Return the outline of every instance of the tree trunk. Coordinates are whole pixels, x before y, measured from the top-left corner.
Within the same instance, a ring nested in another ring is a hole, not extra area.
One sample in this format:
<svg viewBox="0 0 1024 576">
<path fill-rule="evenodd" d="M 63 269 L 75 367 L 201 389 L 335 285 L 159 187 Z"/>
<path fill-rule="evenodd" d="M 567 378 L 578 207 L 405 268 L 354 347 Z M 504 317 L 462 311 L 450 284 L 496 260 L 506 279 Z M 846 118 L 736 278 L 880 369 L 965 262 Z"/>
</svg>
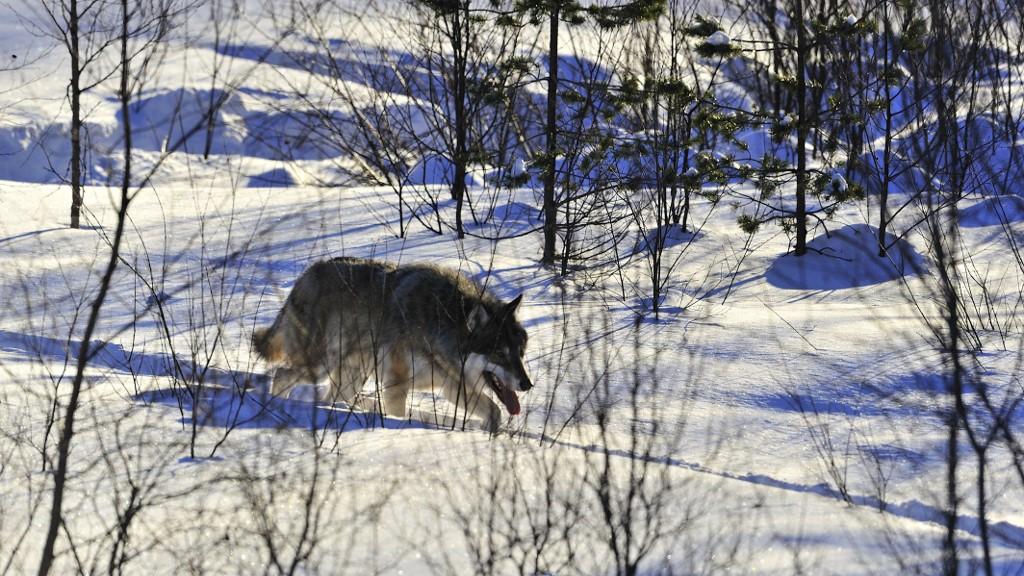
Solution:
<svg viewBox="0 0 1024 576">
<path fill-rule="evenodd" d="M 932 216 L 933 243 L 945 307 L 946 339 L 945 345 L 952 372 L 948 391 L 953 403 L 947 415 L 947 451 L 945 529 L 942 560 L 943 572 L 946 576 L 957 576 L 960 567 L 956 536 L 960 500 L 957 473 L 960 461 L 959 446 L 962 425 L 969 425 L 964 401 L 963 374 L 960 358 L 959 298 L 956 289 L 956 239 L 958 232 L 958 216 L 955 202 L 950 208 L 951 214 L 944 239 L 940 234 L 940 223 L 935 206 L 943 204 L 939 192 L 933 185 L 928 193 L 939 199 L 938 204 L 930 200 L 929 211 Z M 929 172 L 936 173 L 941 171 L 949 175 L 950 196 L 958 198 L 963 191 L 961 178 L 957 130 L 956 105 L 957 87 L 953 65 L 949 60 L 949 49 L 941 38 L 951 38 L 943 3 L 933 0 L 929 3 L 935 36 L 932 42 L 931 82 L 936 91 L 935 108 L 937 118 L 935 139 L 936 161 Z"/>
<path fill-rule="evenodd" d="M 71 110 L 72 114 L 71 127 L 71 174 L 72 202 L 70 212 L 70 227 L 76 229 L 80 228 L 80 214 L 83 203 L 82 191 L 81 116 L 80 98 L 81 94 L 81 76 L 79 46 L 79 23 L 78 4 L 77 0 L 70 0 L 68 8 L 68 34 L 70 43 L 71 73 Z"/>
<path fill-rule="evenodd" d="M 546 166 L 544 174 L 544 194 L 543 201 L 544 223 L 544 243 L 542 264 L 554 264 L 555 244 L 557 229 L 557 208 L 555 200 L 557 117 L 558 58 L 559 6 L 555 4 L 550 13 L 549 30 L 549 72 L 547 98 L 546 145 Z"/>
<path fill-rule="evenodd" d="M 452 192 L 453 197 L 456 202 L 456 229 L 457 237 L 461 239 L 465 236 L 462 217 L 463 207 L 466 190 L 465 184 L 467 156 L 466 152 L 467 124 L 465 105 L 466 87 L 467 50 L 465 43 L 469 39 L 463 37 L 464 26 L 468 26 L 468 2 L 464 2 L 453 16 L 452 43 L 454 51 L 455 83 L 454 90 L 455 126 L 454 177 Z"/>
<path fill-rule="evenodd" d="M 885 257 L 887 253 L 885 237 L 888 223 L 887 207 L 889 187 L 891 176 L 891 150 L 892 138 L 893 104 L 889 84 L 891 60 L 894 56 L 891 52 L 891 29 L 888 10 L 888 1 L 883 5 L 884 35 L 884 75 L 885 79 L 884 86 L 886 101 L 886 109 L 883 160 L 883 169 L 879 197 L 878 257 Z"/>
<path fill-rule="evenodd" d="M 217 12 L 218 2 L 211 2 L 210 7 L 211 12 L 210 16 L 213 20 L 214 32 L 214 37 L 213 56 L 214 60 L 210 83 L 210 89 L 208 97 L 207 120 L 205 139 L 203 153 L 204 160 L 208 160 L 212 149 L 215 126 L 215 116 L 214 112 L 215 96 L 219 66 L 218 61 L 221 46 L 220 21 Z"/>
<path fill-rule="evenodd" d="M 806 189 L 807 185 L 806 170 L 806 146 L 808 131 L 808 122 L 806 106 L 806 80 L 807 50 L 806 33 L 803 9 L 803 0 L 797 0 L 795 12 L 798 40 L 797 51 L 797 151 L 796 190 L 796 241 L 794 253 L 797 257 L 806 254 L 806 238 L 807 234 L 806 211 Z"/>
<path fill-rule="evenodd" d="M 771 103 L 773 110 L 777 112 L 783 108 L 782 85 L 778 80 L 782 74 L 783 66 L 783 58 L 782 39 L 780 38 L 776 24 L 777 6 L 775 0 L 765 1 L 763 7 L 765 15 L 764 17 L 771 42 L 773 55 L 772 64 L 774 78 L 768 80 L 771 87 Z"/>
</svg>

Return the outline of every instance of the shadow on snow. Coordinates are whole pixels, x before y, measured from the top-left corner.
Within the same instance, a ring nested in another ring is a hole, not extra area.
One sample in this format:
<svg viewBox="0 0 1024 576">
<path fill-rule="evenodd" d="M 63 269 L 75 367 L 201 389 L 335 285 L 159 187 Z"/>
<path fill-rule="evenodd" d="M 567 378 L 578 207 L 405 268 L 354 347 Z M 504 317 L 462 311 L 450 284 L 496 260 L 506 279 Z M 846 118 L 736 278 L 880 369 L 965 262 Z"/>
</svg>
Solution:
<svg viewBox="0 0 1024 576">
<path fill-rule="evenodd" d="M 198 366 L 186 360 L 162 353 L 150 353 L 127 350 L 117 344 L 94 340 L 89 348 L 89 366 L 137 376 L 172 378 L 190 383 L 139 393 L 133 396 L 133 400 L 144 405 L 161 404 L 179 409 L 189 424 L 194 417 L 199 425 L 227 428 L 254 428 L 277 429 L 292 428 L 346 431 L 367 428 L 401 429 L 414 428 L 454 427 L 455 421 L 449 416 L 412 412 L 411 419 L 381 418 L 378 414 L 356 411 L 344 405 L 277 398 L 265 393 L 268 376 L 250 372 Z M 40 336 L 0 330 L 0 351 L 12 353 L 22 358 L 12 360 L 29 362 L 42 360 L 75 363 L 82 349 L 81 343 Z"/>
<path fill-rule="evenodd" d="M 342 432 L 363 429 L 399 429 L 414 428 L 427 429 L 436 427 L 420 419 L 402 419 L 381 416 L 375 413 L 358 411 L 345 405 L 280 398 L 267 394 L 265 389 L 236 387 L 217 385 L 206 385 L 189 389 L 184 387 L 166 388 L 141 393 L 135 396 L 135 400 L 147 405 L 158 404 L 179 409 L 184 414 L 191 414 L 183 419 L 183 423 L 192 424 L 194 420 L 199 426 L 232 429 L 285 429 L 328 430 Z M 440 426 L 450 422 L 438 422 Z"/>
<path fill-rule="evenodd" d="M 886 234 L 887 256 L 878 257 L 877 228 L 864 224 L 845 226 L 833 232 L 821 235 L 807 242 L 808 253 L 800 257 L 790 254 L 783 255 L 772 263 L 766 273 L 767 282 L 776 288 L 792 290 L 835 290 L 877 285 L 904 277 L 921 274 L 925 269 L 925 259 L 905 240 Z"/>
</svg>

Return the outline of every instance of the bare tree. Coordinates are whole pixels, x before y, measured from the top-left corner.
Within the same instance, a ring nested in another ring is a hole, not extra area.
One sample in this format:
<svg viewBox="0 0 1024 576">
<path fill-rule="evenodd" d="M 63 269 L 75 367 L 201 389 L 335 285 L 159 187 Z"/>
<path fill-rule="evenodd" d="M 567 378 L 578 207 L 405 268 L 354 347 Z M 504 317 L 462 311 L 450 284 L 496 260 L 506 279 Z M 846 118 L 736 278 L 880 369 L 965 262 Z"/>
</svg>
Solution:
<svg viewBox="0 0 1024 576">
<path fill-rule="evenodd" d="M 662 19 L 637 25 L 660 32 L 663 23 L 668 34 L 643 35 L 641 68 L 633 71 L 643 73 L 643 84 L 636 80 L 623 82 L 623 96 L 636 119 L 634 128 L 636 136 L 624 148 L 624 153 L 635 159 L 638 168 L 623 188 L 622 200 L 627 206 L 637 229 L 639 250 L 645 257 L 650 284 L 650 311 L 658 318 L 666 291 L 674 279 L 672 274 L 686 250 L 711 216 L 721 195 L 703 189 L 703 183 L 725 186 L 729 180 L 727 163 L 711 154 L 695 152 L 694 146 L 706 151 L 714 140 L 738 141 L 734 133 L 742 126 L 742 120 L 726 105 L 720 104 L 714 94 L 719 85 L 722 59 L 701 62 L 688 37 L 694 32 L 692 20 L 700 3 L 671 0 Z M 697 193 L 708 198 L 710 208 L 701 222 L 691 222 L 691 199 Z M 667 251 L 680 245 L 682 249 L 673 256 Z"/>
<path fill-rule="evenodd" d="M 980 160 L 972 154 L 977 143 L 973 125 L 979 109 L 987 104 L 980 94 L 979 85 L 987 79 L 978 68 L 991 55 L 988 33 L 992 24 L 1005 16 L 1002 9 L 973 6 L 969 9 L 932 2 L 929 6 L 931 33 L 918 78 L 919 90 L 928 90 L 928 96 L 917 103 L 921 106 L 934 106 L 934 127 L 919 148 L 926 171 L 932 177 L 926 190 L 925 225 L 936 263 L 937 275 L 934 298 L 941 304 L 941 323 L 930 323 L 944 355 L 946 384 L 949 402 L 944 415 L 947 428 L 945 506 L 946 534 L 943 544 L 943 573 L 959 574 L 961 553 L 956 534 L 962 502 L 960 468 L 966 459 L 973 456 L 975 463 L 975 499 L 982 550 L 982 565 L 986 575 L 994 572 L 988 504 L 989 449 L 997 442 L 1006 442 L 1012 453 L 1018 442 L 1013 432 L 1003 424 L 1007 407 L 1024 399 L 1014 393 L 1003 402 L 995 401 L 984 379 L 973 367 L 977 365 L 977 351 L 985 345 L 966 303 L 974 298 L 971 284 L 964 279 L 965 257 L 958 217 L 958 201 L 977 189 L 980 181 L 972 177 L 974 165 Z M 969 389 L 979 390 L 980 402 L 969 397 Z M 961 438 L 967 439 L 969 455 L 962 451 Z M 956 39 L 951 47 L 948 38 Z M 1024 474 L 1019 479 L 1024 487 Z"/>
<path fill-rule="evenodd" d="M 69 130 L 70 142 L 70 180 L 72 198 L 70 210 L 70 228 L 79 228 L 83 201 L 82 188 L 86 180 L 83 170 L 84 159 L 83 142 L 85 138 L 82 95 L 104 81 L 112 73 L 106 68 L 97 71 L 92 69 L 105 54 L 118 41 L 117 24 L 110 16 L 114 7 L 110 0 L 91 0 L 82 4 L 77 0 L 62 2 L 41 0 L 38 5 L 49 24 L 39 32 L 53 38 L 66 48 L 69 57 L 70 71 L 67 97 L 71 114 Z M 36 26 L 33 20 L 25 20 L 32 26 Z M 63 179 L 64 173 L 58 175 Z"/>
<path fill-rule="evenodd" d="M 122 0 L 117 15 L 117 43 L 121 53 L 110 76 L 117 75 L 120 81 L 117 93 L 120 106 L 122 159 L 118 176 L 119 193 L 114 201 L 116 221 L 113 233 L 104 237 L 110 250 L 94 296 L 81 300 L 89 306 L 79 345 L 74 355 L 75 366 L 69 395 L 65 401 L 55 394 L 53 398 L 53 410 L 62 409 L 53 477 L 54 486 L 49 513 L 49 521 L 38 569 L 39 574 L 47 574 L 53 569 L 56 541 L 61 530 L 67 532 L 63 511 L 64 496 L 68 489 L 72 443 L 76 432 L 75 427 L 87 367 L 105 348 L 93 338 L 98 329 L 101 314 L 111 292 L 115 273 L 125 260 L 122 249 L 129 226 L 129 207 L 139 193 L 145 189 L 168 158 L 183 147 L 190 137 L 200 132 L 208 123 L 205 115 L 189 127 L 185 127 L 146 168 L 137 174 L 134 167 L 133 133 L 131 105 L 148 77 L 160 63 L 154 55 L 188 5 L 172 0 L 132 3 Z M 135 486 L 117 523 L 123 527 L 121 535 L 116 537 L 110 565 L 113 569 L 124 564 L 123 551 L 116 551 L 126 537 L 131 520 L 146 500 L 148 491 Z M 97 22 L 113 18 L 114 7 L 104 5 L 105 14 L 89 13 Z M 216 114 L 227 98 L 223 94 L 206 114 Z M 129 329 L 131 325 L 121 328 L 121 332 Z M 69 337 L 75 333 L 73 325 Z M 154 292 L 155 302 L 160 300 Z M 98 3 L 91 8 L 101 8 Z"/>
<path fill-rule="evenodd" d="M 126 0 L 122 0 L 120 37 L 121 49 L 120 71 L 121 79 L 119 94 L 123 113 L 124 155 L 120 198 L 117 209 L 117 224 L 114 233 L 109 257 L 95 297 L 92 302 L 83 332 L 82 342 L 62 423 L 57 450 L 57 463 L 54 472 L 54 488 L 49 513 L 49 522 L 38 570 L 41 576 L 50 573 L 54 558 L 54 549 L 59 530 L 63 522 L 63 497 L 65 492 L 75 420 L 86 367 L 90 358 L 97 350 L 92 347 L 92 337 L 98 323 L 120 256 L 121 243 L 124 236 L 131 195 L 131 126 L 128 111 L 131 95 L 128 89 L 131 73 L 128 44 L 130 40 L 129 25 L 131 18 Z M 79 80 L 81 71 L 78 48 L 78 16 L 77 1 L 72 0 L 68 16 L 72 61 L 72 108 L 75 115 L 72 124 L 72 150 L 78 143 L 80 120 L 78 115 L 80 88 Z M 72 226 L 77 227 L 81 199 L 80 192 L 74 190 L 77 156 L 73 151 L 72 185 L 74 198 L 72 206 Z M 157 41 L 168 24 L 162 21 L 158 27 Z M 91 7 L 102 9 L 102 5 Z"/>
</svg>

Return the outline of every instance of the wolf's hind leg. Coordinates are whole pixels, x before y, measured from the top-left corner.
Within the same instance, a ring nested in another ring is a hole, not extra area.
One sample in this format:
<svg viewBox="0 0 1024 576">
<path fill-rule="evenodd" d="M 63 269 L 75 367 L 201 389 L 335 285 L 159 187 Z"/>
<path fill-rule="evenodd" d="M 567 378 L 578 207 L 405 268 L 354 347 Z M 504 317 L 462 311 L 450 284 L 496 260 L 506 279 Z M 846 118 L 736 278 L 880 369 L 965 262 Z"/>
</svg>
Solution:
<svg viewBox="0 0 1024 576">
<path fill-rule="evenodd" d="M 271 387 L 271 394 L 275 396 L 286 397 L 288 394 L 296 385 L 304 380 L 302 371 L 286 367 L 280 367 L 275 370 Z"/>
</svg>

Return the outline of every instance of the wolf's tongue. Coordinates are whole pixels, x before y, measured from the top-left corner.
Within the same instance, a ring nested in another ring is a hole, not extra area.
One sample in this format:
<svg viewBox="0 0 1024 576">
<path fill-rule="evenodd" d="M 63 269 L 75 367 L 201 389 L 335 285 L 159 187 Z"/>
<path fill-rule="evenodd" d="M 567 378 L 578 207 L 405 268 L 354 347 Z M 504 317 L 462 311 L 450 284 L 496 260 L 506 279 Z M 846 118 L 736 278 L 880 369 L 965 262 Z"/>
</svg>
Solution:
<svg viewBox="0 0 1024 576">
<path fill-rule="evenodd" d="M 517 396 L 515 392 L 503 386 L 496 387 L 499 398 L 510 414 L 514 416 L 519 414 L 521 410 L 521 407 Z"/>
</svg>

